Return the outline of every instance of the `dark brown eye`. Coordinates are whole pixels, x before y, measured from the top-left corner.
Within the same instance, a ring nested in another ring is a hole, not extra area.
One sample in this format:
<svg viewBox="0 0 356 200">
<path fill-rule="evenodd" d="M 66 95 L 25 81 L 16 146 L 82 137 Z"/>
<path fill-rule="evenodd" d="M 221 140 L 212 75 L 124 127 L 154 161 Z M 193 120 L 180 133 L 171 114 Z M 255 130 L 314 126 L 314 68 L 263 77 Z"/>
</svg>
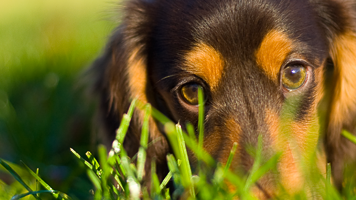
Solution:
<svg viewBox="0 0 356 200">
<path fill-rule="evenodd" d="M 189 104 L 192 105 L 198 105 L 198 89 L 201 88 L 202 88 L 202 86 L 196 83 L 188 83 L 184 85 L 183 85 L 180 90 L 180 94 L 184 101 Z"/>
<path fill-rule="evenodd" d="M 302 65 L 290 65 L 283 69 L 281 76 L 282 76 L 281 79 L 283 87 L 291 91 L 291 90 L 295 90 L 302 86 L 305 82 L 307 78 L 307 69 Z"/>
</svg>

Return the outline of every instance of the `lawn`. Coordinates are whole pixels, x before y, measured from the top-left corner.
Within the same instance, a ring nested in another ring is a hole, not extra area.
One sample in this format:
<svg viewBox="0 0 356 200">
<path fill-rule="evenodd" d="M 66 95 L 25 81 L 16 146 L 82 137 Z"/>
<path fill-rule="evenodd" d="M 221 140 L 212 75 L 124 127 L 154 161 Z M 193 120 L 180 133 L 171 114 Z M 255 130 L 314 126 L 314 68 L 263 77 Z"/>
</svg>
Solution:
<svg viewBox="0 0 356 200">
<path fill-rule="evenodd" d="M 71 146 L 79 152 L 84 152 L 91 149 L 94 145 L 90 139 L 90 123 L 92 112 L 91 106 L 83 97 L 83 86 L 81 74 L 100 53 L 111 31 L 117 22 L 116 17 L 120 13 L 115 13 L 116 3 L 98 0 L 63 0 L 59 1 L 37 0 L 12 0 L 0 2 L 0 122 L 0 157 L 8 161 L 19 164 L 21 160 L 33 169 L 40 168 L 40 174 L 52 187 L 70 194 L 74 198 L 81 199 L 83 194 L 87 194 L 92 185 L 87 180 L 84 172 L 69 149 Z M 4 184 L 4 179 L 7 184 L 18 184 L 0 168 L 0 199 L 9 199 L 17 192 L 13 187 L 9 187 Z"/>
</svg>

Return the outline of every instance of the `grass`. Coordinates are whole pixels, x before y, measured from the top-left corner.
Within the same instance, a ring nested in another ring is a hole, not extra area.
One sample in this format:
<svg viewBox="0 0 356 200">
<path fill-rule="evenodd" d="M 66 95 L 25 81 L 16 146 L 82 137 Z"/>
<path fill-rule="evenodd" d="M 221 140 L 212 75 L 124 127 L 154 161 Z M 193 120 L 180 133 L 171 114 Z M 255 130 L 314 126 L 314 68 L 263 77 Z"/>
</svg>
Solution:
<svg viewBox="0 0 356 200">
<path fill-rule="evenodd" d="M 204 150 L 195 136 L 184 133 L 180 124 L 175 125 L 148 104 L 143 105 L 135 99 L 131 104 L 127 114 L 125 114 L 118 129 L 116 138 L 109 153 L 103 145 L 99 146 L 98 160 L 88 151 L 83 157 L 73 149 L 70 150 L 86 168 L 87 174 L 95 188 L 92 192 L 92 198 L 97 199 L 174 199 L 182 197 L 189 199 L 232 199 L 237 198 L 251 200 L 256 199 L 250 190 L 258 180 L 269 172 L 276 170 L 277 164 L 280 157 L 279 153 L 264 162 L 262 158 L 262 135 L 258 136 L 258 146 L 249 150 L 250 154 L 254 156 L 254 164 L 247 175 L 237 175 L 230 171 L 230 164 L 236 150 L 237 144 L 232 147 L 230 155 L 225 166 L 220 163 L 216 163 Z M 167 155 L 168 166 L 170 170 L 165 179 L 160 183 L 157 177 L 155 163 L 152 161 L 151 183 L 147 185 L 142 185 L 142 181 L 145 175 L 144 170 L 146 159 L 146 151 L 148 144 L 148 121 L 152 115 L 164 125 L 165 130 L 173 148 L 174 155 Z M 277 198 L 288 199 L 309 199 L 310 192 L 325 199 L 356 199 L 352 197 L 343 196 L 331 185 L 331 169 L 328 163 L 325 177 L 319 172 L 310 176 L 306 184 L 312 185 L 313 191 L 307 190 L 291 195 L 282 191 Z M 125 149 L 121 148 L 135 108 L 143 109 L 145 114 L 141 137 L 140 146 L 136 162 L 127 156 Z M 16 171 L 0 158 L 0 164 L 9 171 L 20 184 L 28 191 L 14 196 L 11 199 L 20 199 L 31 195 L 36 199 L 42 199 L 43 193 L 50 193 L 54 199 L 72 199 L 67 194 L 54 190 L 34 172 L 24 164 L 24 167 L 45 190 L 36 190 L 30 188 Z M 187 146 L 194 152 L 200 164 L 196 171 L 192 171 L 186 150 Z M 202 93 L 199 94 L 200 109 L 203 109 Z M 174 188 L 166 188 L 169 181 L 174 182 Z M 226 183 L 233 186 L 234 190 L 230 190 Z M 355 139 L 353 135 L 348 135 L 351 140 Z M 203 112 L 200 112 L 199 118 L 203 118 Z M 204 134 L 202 130 L 197 132 Z"/>
<path fill-rule="evenodd" d="M 68 0 L 58 1 L 36 0 L 14 0 L 10 1 L 2 1 L 0 8 L 0 78 L 0 157 L 21 167 L 20 159 L 33 169 L 40 167 L 40 173 L 51 186 L 69 194 L 75 199 L 86 199 L 91 185 L 83 169 L 74 161 L 71 152 L 67 150 L 72 147 L 81 153 L 90 150 L 96 151 L 96 144 L 91 141 L 91 127 L 92 105 L 88 104 L 81 88 L 80 75 L 98 55 L 105 44 L 109 34 L 116 24 L 109 16 L 119 15 L 111 13 L 114 3 L 97 0 Z M 19 194 L 22 190 L 13 178 L 7 174 L 5 169 L 0 166 L 0 179 L 5 181 L 0 183 L 0 199 L 9 199 L 15 194 Z"/>
</svg>

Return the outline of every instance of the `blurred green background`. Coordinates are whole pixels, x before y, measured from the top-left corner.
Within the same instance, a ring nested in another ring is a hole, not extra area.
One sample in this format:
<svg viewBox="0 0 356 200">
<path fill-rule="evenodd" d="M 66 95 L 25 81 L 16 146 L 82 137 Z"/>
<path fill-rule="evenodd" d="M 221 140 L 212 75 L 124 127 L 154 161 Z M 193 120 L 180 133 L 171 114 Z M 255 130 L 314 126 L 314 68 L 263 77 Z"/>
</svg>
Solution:
<svg viewBox="0 0 356 200">
<path fill-rule="evenodd" d="M 117 2 L 95 0 L 0 0 L 0 158 L 13 163 L 19 164 L 21 160 L 34 170 L 39 167 L 41 177 L 55 189 L 63 191 L 76 199 L 84 199 L 89 193 L 89 189 L 93 187 L 86 178 L 85 172 L 68 148 L 72 147 L 83 155 L 88 150 L 95 150 L 95 146 L 91 140 L 91 130 L 92 106 L 83 94 L 84 89 L 81 74 L 100 53 L 106 42 L 111 31 L 115 27 Z M 0 198 L 6 198 L 25 191 L 19 191 L 18 187 L 10 187 L 15 181 L 0 167 Z"/>
</svg>

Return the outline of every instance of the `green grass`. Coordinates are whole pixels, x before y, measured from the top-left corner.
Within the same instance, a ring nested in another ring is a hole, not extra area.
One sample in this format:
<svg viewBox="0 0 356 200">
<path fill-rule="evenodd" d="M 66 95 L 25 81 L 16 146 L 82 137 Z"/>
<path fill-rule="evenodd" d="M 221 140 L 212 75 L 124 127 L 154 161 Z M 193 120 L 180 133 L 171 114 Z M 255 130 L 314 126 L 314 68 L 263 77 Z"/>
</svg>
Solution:
<svg viewBox="0 0 356 200">
<path fill-rule="evenodd" d="M 278 153 L 267 161 L 263 161 L 262 156 L 262 136 L 258 138 L 258 146 L 249 150 L 255 159 L 252 167 L 248 174 L 243 176 L 234 174 L 229 168 L 233 156 L 236 150 L 236 143 L 232 149 L 226 166 L 211 160 L 197 140 L 183 132 L 180 125 L 175 125 L 156 110 L 149 105 L 143 105 L 135 100 L 131 105 L 128 112 L 123 119 L 117 132 L 117 136 L 109 153 L 105 147 L 101 145 L 99 147 L 98 161 L 89 151 L 84 158 L 72 148 L 71 151 L 85 167 L 89 178 L 95 188 L 92 192 L 93 199 L 176 199 L 181 196 L 190 199 L 233 199 L 237 197 L 241 199 L 256 199 L 251 192 L 251 189 L 258 180 L 267 173 L 276 169 L 279 157 Z M 168 165 L 170 171 L 164 180 L 160 183 L 157 177 L 155 169 L 155 162 L 152 163 L 152 183 L 147 185 L 142 185 L 142 181 L 144 176 L 143 167 L 145 162 L 146 150 L 148 143 L 148 122 L 152 112 L 152 116 L 158 117 L 157 120 L 164 124 L 167 135 L 170 141 L 174 141 L 173 150 L 175 155 L 167 155 Z M 125 149 L 121 148 L 135 107 L 141 108 L 145 111 L 145 115 L 141 137 L 141 143 L 136 162 L 127 156 Z M 72 199 L 66 194 L 51 188 L 40 176 L 24 164 L 25 168 L 34 178 L 44 189 L 35 190 L 25 183 L 25 182 L 17 172 L 4 161 L 0 159 L 0 164 L 8 170 L 14 177 L 27 191 L 23 193 L 16 194 L 12 199 L 20 199 L 26 196 L 32 195 L 34 199 L 42 199 L 43 193 L 50 193 L 54 199 Z M 353 197 L 340 195 L 332 185 L 330 178 L 331 174 L 330 165 L 326 165 L 327 171 L 326 177 L 323 177 L 320 172 L 310 176 L 306 184 L 310 185 L 313 189 L 312 193 L 326 199 L 356 199 Z M 186 149 L 186 141 L 193 152 L 195 152 L 199 162 L 204 163 L 205 167 L 198 168 L 197 171 L 192 172 Z M 282 192 L 278 198 L 289 199 L 308 199 L 309 191 L 302 191 L 292 196 Z M 230 182 L 236 190 L 232 191 L 228 190 L 225 183 Z M 173 178 L 175 188 L 167 188 L 166 185 Z M 199 117 L 203 119 L 203 111 Z M 202 100 L 200 100 L 200 105 L 203 105 Z M 353 135 L 348 137 L 355 139 Z M 37 189 L 42 187 L 35 186 Z M 193 176 L 192 173 L 198 174 Z M 205 157 L 209 159 L 202 159 Z"/>
<path fill-rule="evenodd" d="M 98 55 L 105 44 L 110 33 L 116 24 L 112 18 L 120 13 L 113 13 L 114 3 L 98 0 L 68 0 L 58 1 L 36 0 L 13 0 L 9 1 L 1 1 L 0 6 L 0 117 L 0 157 L 13 163 L 20 164 L 20 159 L 33 169 L 40 167 L 40 173 L 49 184 L 55 188 L 70 194 L 75 199 L 84 199 L 88 196 L 91 185 L 83 169 L 74 160 L 72 155 L 68 149 L 73 146 L 79 153 L 96 148 L 96 144 L 91 142 L 91 126 L 92 106 L 86 100 L 79 77 L 82 72 Z M 6 184 L 0 182 L 0 199 L 9 199 L 21 189 L 14 189 L 17 184 L 15 180 L 4 173 L 4 169 L 0 167 L 0 180 L 6 180 Z"/>
</svg>

